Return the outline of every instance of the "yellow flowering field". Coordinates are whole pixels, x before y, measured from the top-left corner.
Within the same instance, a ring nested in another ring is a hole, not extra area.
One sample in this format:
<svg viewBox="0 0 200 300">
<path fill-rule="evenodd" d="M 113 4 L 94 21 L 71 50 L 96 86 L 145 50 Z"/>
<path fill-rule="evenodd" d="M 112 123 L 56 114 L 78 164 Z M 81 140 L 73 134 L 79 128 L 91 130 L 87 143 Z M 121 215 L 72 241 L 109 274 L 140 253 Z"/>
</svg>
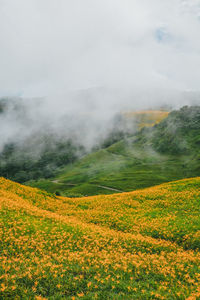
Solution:
<svg viewBox="0 0 200 300">
<path fill-rule="evenodd" d="M 125 117 L 129 119 L 134 119 L 138 125 L 138 126 L 140 129 L 144 127 L 152 126 L 159 123 L 160 122 L 165 118 L 168 116 L 169 112 L 161 110 L 146 110 L 142 111 L 138 111 L 128 112 L 124 113 Z"/>
<path fill-rule="evenodd" d="M 173 182 L 150 188 L 127 193 L 79 198 L 70 198 L 58 197 L 37 189 L 23 186 L 1 178 L 0 183 L 0 299 L 189 299 L 200 299 L 200 177 Z"/>
</svg>

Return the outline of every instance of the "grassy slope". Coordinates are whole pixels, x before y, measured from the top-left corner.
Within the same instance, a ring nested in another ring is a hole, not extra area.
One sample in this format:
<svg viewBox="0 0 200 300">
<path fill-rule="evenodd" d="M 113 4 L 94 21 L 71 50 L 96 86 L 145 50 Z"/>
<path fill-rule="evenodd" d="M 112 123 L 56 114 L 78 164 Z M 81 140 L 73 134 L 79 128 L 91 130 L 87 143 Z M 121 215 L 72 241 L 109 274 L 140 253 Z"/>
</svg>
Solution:
<svg viewBox="0 0 200 300">
<path fill-rule="evenodd" d="M 127 141 L 122 141 L 115 144 L 106 149 L 88 155 L 75 164 L 64 168 L 60 175 L 56 177 L 57 183 L 52 183 L 51 181 L 41 180 L 34 182 L 29 182 L 30 185 L 52 192 L 58 190 L 64 195 L 79 195 L 110 194 L 114 192 L 108 189 L 102 188 L 102 186 L 114 188 L 123 191 L 128 191 L 151 186 L 170 181 L 199 175 L 199 170 L 194 171 L 195 163 L 192 166 L 192 159 L 187 156 L 181 155 L 161 155 L 152 151 L 152 148 L 143 148 L 133 143 L 131 139 Z"/>
<path fill-rule="evenodd" d="M 51 192 L 60 191 L 62 195 L 81 195 L 110 194 L 114 192 L 104 187 L 113 188 L 120 191 L 129 191 L 159 184 L 164 182 L 197 176 L 200 176 L 200 152 L 199 148 L 200 140 L 200 116 L 200 108 L 190 108 L 184 108 L 179 111 L 170 113 L 168 117 L 151 129 L 146 128 L 131 137 L 114 144 L 107 148 L 93 153 L 86 156 L 73 165 L 63 169 L 55 179 L 57 183 L 49 181 L 41 180 L 34 182 L 29 182 L 30 185 L 44 189 Z"/>
<path fill-rule="evenodd" d="M 61 197 L 56 198 L 42 191 L 17 184 L 2 178 L 0 182 L 0 225 L 1 244 L 0 249 L 0 291 L 2 299 L 13 299 L 17 294 L 20 298 L 53 299 L 117 299 L 185 299 L 189 297 L 197 300 L 200 295 L 200 278 L 199 274 L 200 258 L 200 220 L 199 216 L 200 206 L 200 178 L 184 180 L 128 193 L 98 196 L 74 199 Z"/>
<path fill-rule="evenodd" d="M 152 172 L 159 170 L 160 173 L 160 167 L 152 167 L 152 162 L 150 169 L 148 165 L 144 165 L 143 159 L 150 154 L 144 152 L 144 157 L 140 156 L 143 167 L 137 165 L 139 161 L 136 154 L 134 155 L 133 151 L 127 155 L 127 145 L 122 141 L 106 149 L 88 155 L 75 165 L 68 166 L 62 170 L 60 175 L 50 180 L 46 180 L 40 179 L 36 181 L 27 182 L 28 185 L 42 189 L 52 193 L 59 191 L 62 195 L 71 196 L 95 195 L 98 194 L 110 194 L 114 191 L 107 189 L 101 187 L 105 185 L 106 186 L 124 191 L 130 191 L 136 188 L 144 187 L 179 178 L 179 177 L 171 175 L 169 179 L 159 175 L 154 180 L 152 177 Z M 148 110 L 150 111 L 142 111 L 123 113 L 127 120 L 133 120 L 133 126 L 141 128 L 145 126 L 153 126 L 168 116 L 168 112 L 162 111 Z M 138 174 L 138 167 L 140 167 L 140 171 Z"/>
</svg>

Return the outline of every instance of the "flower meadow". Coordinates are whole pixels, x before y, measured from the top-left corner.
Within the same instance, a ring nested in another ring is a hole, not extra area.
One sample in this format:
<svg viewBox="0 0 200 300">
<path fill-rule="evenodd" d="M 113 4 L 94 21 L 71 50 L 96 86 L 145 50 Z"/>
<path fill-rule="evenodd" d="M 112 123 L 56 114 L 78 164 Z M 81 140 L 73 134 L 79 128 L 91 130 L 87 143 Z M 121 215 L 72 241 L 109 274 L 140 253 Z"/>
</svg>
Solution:
<svg viewBox="0 0 200 300">
<path fill-rule="evenodd" d="M 173 182 L 150 188 L 127 193 L 79 198 L 70 198 L 58 197 L 37 189 L 23 186 L 2 178 L 0 182 L 0 299 L 131 299 L 200 299 L 200 178 L 194 178 Z"/>
</svg>

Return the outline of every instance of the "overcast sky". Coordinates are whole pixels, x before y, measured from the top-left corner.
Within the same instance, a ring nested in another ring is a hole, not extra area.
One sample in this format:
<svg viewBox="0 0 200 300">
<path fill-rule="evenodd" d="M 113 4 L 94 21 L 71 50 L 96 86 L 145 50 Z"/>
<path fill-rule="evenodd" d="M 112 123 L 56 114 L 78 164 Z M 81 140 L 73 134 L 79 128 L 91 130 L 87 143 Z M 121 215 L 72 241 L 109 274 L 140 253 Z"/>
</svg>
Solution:
<svg viewBox="0 0 200 300">
<path fill-rule="evenodd" d="M 196 0 L 48 0 L 0 0 L 0 95 L 40 96 L 49 95 L 62 91 L 95 87 L 130 88 L 158 88 L 184 90 L 199 90 L 200 74 L 200 1 Z"/>
</svg>

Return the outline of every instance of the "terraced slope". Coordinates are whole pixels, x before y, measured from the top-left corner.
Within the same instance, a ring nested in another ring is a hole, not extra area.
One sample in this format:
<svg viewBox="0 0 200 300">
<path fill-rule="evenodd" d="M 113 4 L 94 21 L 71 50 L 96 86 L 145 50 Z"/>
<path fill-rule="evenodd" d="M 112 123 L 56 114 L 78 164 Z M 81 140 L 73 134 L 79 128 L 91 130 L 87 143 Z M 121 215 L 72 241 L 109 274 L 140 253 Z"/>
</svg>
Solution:
<svg viewBox="0 0 200 300">
<path fill-rule="evenodd" d="M 133 192 L 110 195 L 105 195 L 73 199 L 53 196 L 40 190 L 23 186 L 1 178 L 0 183 L 0 236 L 1 240 L 0 249 L 0 298 L 5 299 L 19 298 L 24 299 L 158 299 L 198 299 L 200 295 L 200 251 L 200 178 L 183 180 Z"/>
</svg>

